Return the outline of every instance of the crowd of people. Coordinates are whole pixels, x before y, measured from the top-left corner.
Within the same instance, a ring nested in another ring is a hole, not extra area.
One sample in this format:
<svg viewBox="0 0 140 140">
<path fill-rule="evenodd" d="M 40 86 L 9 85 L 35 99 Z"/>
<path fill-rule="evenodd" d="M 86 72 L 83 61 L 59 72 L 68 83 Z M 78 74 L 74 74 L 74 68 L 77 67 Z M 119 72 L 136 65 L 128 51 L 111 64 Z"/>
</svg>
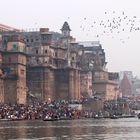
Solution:
<svg viewBox="0 0 140 140">
<path fill-rule="evenodd" d="M 69 106 L 69 102 L 67 101 L 60 101 L 58 102 L 54 101 L 50 101 L 52 102 L 48 102 L 42 103 L 36 102 L 32 104 L 28 105 L 20 104 L 16 104 L 12 105 L 8 104 L 0 104 L 0 119 L 10 119 L 14 120 L 19 119 L 25 120 L 40 119 L 44 120 L 45 118 L 58 119 L 71 119 L 85 117 L 93 117 L 93 115 L 91 111 L 85 110 L 80 110 L 76 108 L 73 108 Z"/>
<path fill-rule="evenodd" d="M 131 99 L 124 97 L 126 98 L 121 98 L 116 101 L 116 100 L 109 101 L 105 101 L 104 104 L 104 110 L 110 112 L 110 114 L 121 114 L 119 115 L 123 114 L 126 114 L 135 115 L 135 111 L 138 110 L 140 110 L 140 102 L 139 100 L 135 100 Z"/>
<path fill-rule="evenodd" d="M 113 114 L 121 115 L 122 114 L 129 114 L 134 112 L 132 112 L 133 108 L 138 104 L 136 102 L 129 100 L 131 101 L 126 101 L 126 100 L 122 102 L 123 101 L 105 101 L 103 104 L 103 108 L 97 112 L 94 112 L 90 110 L 84 109 L 78 109 L 80 108 L 69 106 L 72 104 L 82 105 L 88 102 L 88 100 L 70 101 L 62 100 L 58 102 L 54 101 L 44 102 L 35 102 L 31 104 L 12 104 L 14 105 L 8 104 L 0 104 L 0 119 L 15 120 L 28 120 L 39 119 L 43 120 L 54 119 L 70 119 L 89 118 L 93 118 L 96 116 L 109 116 Z"/>
</svg>

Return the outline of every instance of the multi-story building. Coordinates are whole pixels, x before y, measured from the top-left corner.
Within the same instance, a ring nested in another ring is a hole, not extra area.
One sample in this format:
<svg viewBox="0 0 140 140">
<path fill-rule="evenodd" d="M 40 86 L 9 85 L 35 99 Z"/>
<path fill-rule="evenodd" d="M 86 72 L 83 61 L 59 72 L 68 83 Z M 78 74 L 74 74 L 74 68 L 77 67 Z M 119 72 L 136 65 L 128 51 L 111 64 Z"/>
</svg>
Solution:
<svg viewBox="0 0 140 140">
<path fill-rule="evenodd" d="M 83 87 L 83 84 L 81 87 L 81 93 L 85 95 L 85 88 L 84 88 L 89 86 L 87 81 L 83 80 L 85 79 L 82 77 L 86 77 L 91 71 L 92 75 L 90 79 L 92 79 L 92 86 L 90 86 L 90 90 L 93 92 L 90 91 L 90 95 L 94 95 L 99 97 L 105 100 L 110 100 L 115 99 L 118 95 L 119 90 L 118 87 L 118 77 L 119 79 L 118 73 L 115 73 L 107 72 L 106 67 L 107 62 L 106 62 L 104 49 L 102 49 L 102 45 L 97 41 L 90 41 L 86 42 L 80 42 L 80 45 L 82 45 L 79 50 L 82 50 L 80 57 L 80 67 L 82 68 L 81 75 L 81 81 L 83 81 L 84 87 Z M 85 86 L 85 82 L 87 83 Z"/>
<path fill-rule="evenodd" d="M 0 102 L 22 103 L 26 103 L 27 97 L 31 97 L 40 101 L 56 100 L 67 99 L 80 99 L 82 94 L 87 92 L 88 96 L 89 95 L 104 93 L 102 97 L 108 100 L 113 98 L 113 94 L 115 97 L 116 87 L 116 82 L 113 82 L 114 78 L 110 79 L 110 75 L 105 69 L 106 67 L 105 54 L 100 43 L 98 42 L 90 42 L 86 43 L 80 42 L 81 43 L 76 42 L 74 38 L 70 34 L 71 29 L 66 21 L 61 29 L 61 33 L 57 39 L 53 39 L 53 33 L 47 28 L 42 28 L 38 31 L 28 32 L 20 32 L 16 31 L 4 32 L 2 33 L 1 42 L 0 64 L 1 68 L 0 75 L 0 86 L 2 90 L 0 92 Z M 105 75 L 104 82 L 103 80 L 101 75 Z M 96 75 L 100 75 L 98 79 Z M 13 95 L 12 99 L 10 97 Z M 7 96 L 8 94 L 11 96 Z"/>
<path fill-rule="evenodd" d="M 105 53 L 103 48 L 102 50 L 102 44 L 101 46 L 100 42 L 90 41 L 86 42 L 80 42 L 79 44 L 81 45 L 78 51 L 79 51 L 80 55 L 79 54 L 80 67 L 85 70 L 95 70 L 93 71 L 101 70 L 105 70 L 106 66 Z"/>
<path fill-rule="evenodd" d="M 93 83 L 93 88 L 95 95 L 105 100 L 110 100 L 117 99 L 119 95 L 118 78 L 119 80 L 118 73 L 112 73 L 105 71 L 96 71 L 93 78 L 94 80 L 93 79 L 94 85 Z"/>
<path fill-rule="evenodd" d="M 41 28 L 40 31 L 28 32 L 19 32 L 15 31 L 9 32 L 4 32 L 2 35 L 2 48 L 0 48 L 4 51 L 3 53 L 3 57 L 6 57 L 6 48 L 10 38 L 14 36 L 22 36 L 24 39 L 26 46 L 27 68 L 26 67 L 27 72 L 26 73 L 27 75 L 25 80 L 26 84 L 26 90 L 29 95 L 27 96 L 33 96 L 39 100 L 40 101 L 54 100 L 65 99 L 79 99 L 80 97 L 80 71 L 77 66 L 76 61 L 76 52 L 71 49 L 71 44 L 74 39 L 70 35 L 70 28 L 67 22 L 65 22 L 61 29 L 62 33 L 61 37 L 57 40 L 52 40 L 52 34 L 49 30 L 48 28 Z M 17 49 L 16 46 L 11 48 L 13 54 L 16 49 Z M 11 55 L 9 53 L 7 57 Z M 11 87 L 15 88 L 15 85 Z"/>
<path fill-rule="evenodd" d="M 11 36 L 8 40 L 5 50 L 6 51 L 1 52 L 2 56 L 1 69 L 2 73 L 1 74 L 1 80 L 3 84 L 2 86 L 1 95 L 1 102 L 6 103 L 18 103 L 22 104 L 26 103 L 26 60 L 25 47 L 25 43 L 22 37 L 20 36 L 14 35 L 16 36 Z"/>
</svg>

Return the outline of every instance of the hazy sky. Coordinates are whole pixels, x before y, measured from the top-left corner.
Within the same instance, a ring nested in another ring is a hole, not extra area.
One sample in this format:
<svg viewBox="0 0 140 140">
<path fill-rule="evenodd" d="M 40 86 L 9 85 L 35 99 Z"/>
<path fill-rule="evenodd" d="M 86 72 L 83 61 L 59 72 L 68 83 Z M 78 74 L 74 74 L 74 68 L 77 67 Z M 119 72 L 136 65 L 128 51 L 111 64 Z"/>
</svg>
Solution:
<svg viewBox="0 0 140 140">
<path fill-rule="evenodd" d="M 140 59 L 139 61 L 140 51 L 140 0 L 0 0 L 1 5 L 0 12 L 0 23 L 3 24 L 18 28 L 23 29 L 33 30 L 33 28 L 47 27 L 54 31 L 60 32 L 60 29 L 65 21 L 69 21 L 68 22 L 72 31 L 71 35 L 76 38 L 77 41 L 95 41 L 97 40 L 101 42 L 102 46 L 105 50 L 108 71 L 115 71 L 117 72 L 127 70 L 133 71 L 134 75 L 140 76 Z"/>
</svg>

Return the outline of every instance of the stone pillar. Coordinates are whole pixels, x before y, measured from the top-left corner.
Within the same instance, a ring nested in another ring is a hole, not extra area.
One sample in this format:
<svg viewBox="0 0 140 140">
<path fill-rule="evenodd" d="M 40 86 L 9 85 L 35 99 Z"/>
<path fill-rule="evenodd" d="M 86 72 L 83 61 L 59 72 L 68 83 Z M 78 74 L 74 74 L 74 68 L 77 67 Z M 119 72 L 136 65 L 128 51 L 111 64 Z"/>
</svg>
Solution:
<svg viewBox="0 0 140 140">
<path fill-rule="evenodd" d="M 73 81 L 74 75 L 72 70 L 69 70 L 69 94 L 68 94 L 70 99 L 74 99 L 74 95 L 73 97 L 74 91 L 74 85 L 73 87 L 74 79 Z"/>
<path fill-rule="evenodd" d="M 80 82 L 80 72 L 81 71 L 77 70 L 78 76 L 77 75 L 78 83 L 78 88 L 77 86 L 78 92 L 78 98 L 79 100 L 81 96 L 80 93 L 80 85 L 81 87 Z"/>
<path fill-rule="evenodd" d="M 75 97 L 76 99 L 80 99 L 80 75 L 79 70 L 75 70 Z"/>
<path fill-rule="evenodd" d="M 44 76 L 45 74 L 44 79 L 44 97 L 45 101 L 52 100 L 56 99 L 55 98 L 54 93 L 55 95 L 55 84 L 54 75 L 54 71 L 50 69 L 46 69 L 48 70 L 45 70 L 45 72 Z"/>
<path fill-rule="evenodd" d="M 26 86 L 26 66 L 18 65 L 17 66 L 17 72 L 18 70 L 17 74 L 18 78 L 16 79 L 18 80 L 12 81 L 16 83 L 16 87 L 15 88 L 17 96 L 17 103 L 20 104 L 26 104 L 27 102 Z"/>
<path fill-rule="evenodd" d="M 78 70 L 74 69 L 72 69 L 69 73 L 69 95 L 71 99 L 79 99 L 80 97 L 80 74 Z"/>
</svg>

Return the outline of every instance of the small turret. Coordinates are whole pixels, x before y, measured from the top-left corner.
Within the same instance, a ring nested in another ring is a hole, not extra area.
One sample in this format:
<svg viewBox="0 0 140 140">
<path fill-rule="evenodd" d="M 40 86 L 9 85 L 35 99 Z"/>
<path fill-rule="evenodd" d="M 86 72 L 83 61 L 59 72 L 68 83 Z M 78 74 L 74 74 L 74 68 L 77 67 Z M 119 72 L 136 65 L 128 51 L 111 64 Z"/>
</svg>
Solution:
<svg viewBox="0 0 140 140">
<path fill-rule="evenodd" d="M 68 23 L 65 21 L 61 29 L 62 33 L 63 36 L 66 37 L 70 36 L 70 32 L 71 30 Z"/>
</svg>

